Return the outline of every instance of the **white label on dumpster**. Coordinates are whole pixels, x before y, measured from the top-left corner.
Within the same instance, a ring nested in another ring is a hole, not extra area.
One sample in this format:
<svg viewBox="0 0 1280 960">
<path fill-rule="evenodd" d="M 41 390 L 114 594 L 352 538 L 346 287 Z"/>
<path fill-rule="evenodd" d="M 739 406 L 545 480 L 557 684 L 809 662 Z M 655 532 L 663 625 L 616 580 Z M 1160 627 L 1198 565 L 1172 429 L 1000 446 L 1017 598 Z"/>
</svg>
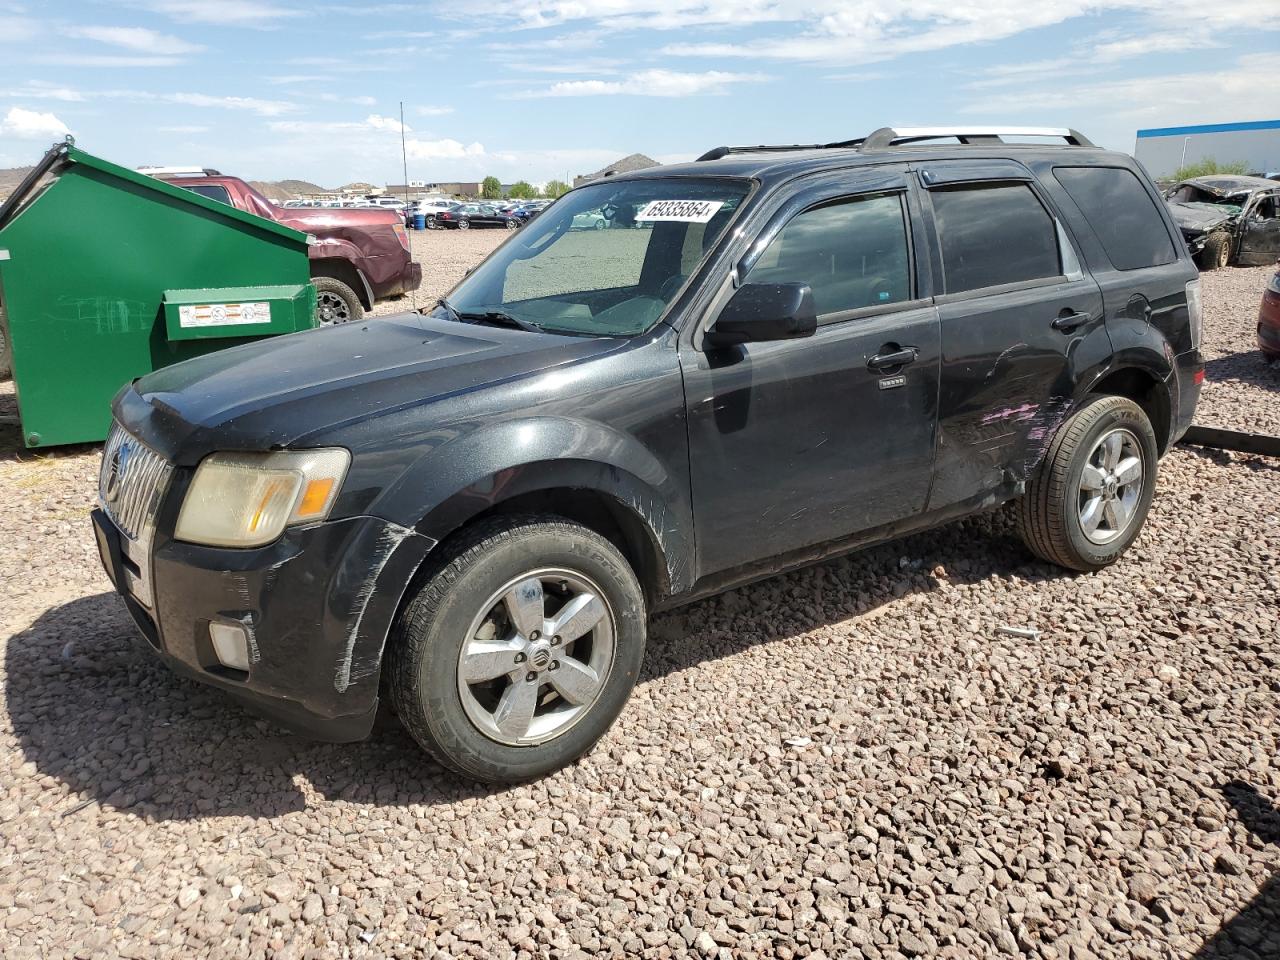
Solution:
<svg viewBox="0 0 1280 960">
<path fill-rule="evenodd" d="M 189 328 L 269 323 L 271 319 L 270 304 L 266 302 L 247 303 L 186 305 L 179 305 L 179 317 L 180 327 Z"/>
<path fill-rule="evenodd" d="M 699 200 L 654 200 L 645 205 L 635 216 L 636 222 L 654 222 L 659 221 L 708 223 L 723 205 L 723 201 Z"/>
</svg>

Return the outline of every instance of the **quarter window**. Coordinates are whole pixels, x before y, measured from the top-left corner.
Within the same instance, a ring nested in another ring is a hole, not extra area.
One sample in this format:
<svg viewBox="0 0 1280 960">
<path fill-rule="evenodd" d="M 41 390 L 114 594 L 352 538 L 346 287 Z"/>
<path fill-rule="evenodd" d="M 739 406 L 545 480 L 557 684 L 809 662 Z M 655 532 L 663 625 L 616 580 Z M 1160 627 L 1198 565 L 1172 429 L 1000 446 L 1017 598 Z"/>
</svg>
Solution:
<svg viewBox="0 0 1280 960">
<path fill-rule="evenodd" d="M 790 220 L 774 238 L 752 268 L 747 279 L 756 283 L 804 283 L 810 286 L 819 316 L 902 302 L 911 299 L 911 279 L 905 217 L 901 194 L 888 194 L 848 199 L 806 210 Z"/>
<path fill-rule="evenodd" d="M 227 188 L 219 185 L 194 185 L 183 187 L 191 192 L 228 204 L 231 202 Z"/>
<path fill-rule="evenodd" d="M 1054 175 L 1090 223 L 1113 266 L 1122 271 L 1165 264 L 1175 261 L 1176 255 L 1169 233 L 1154 201 L 1137 177 L 1128 169 L 1108 167 L 1057 167 Z"/>
<path fill-rule="evenodd" d="M 1062 275 L 1056 223 L 1028 185 L 1021 183 L 1007 184 L 970 184 L 930 191 L 943 261 L 946 293 L 954 293 L 1056 277 Z"/>
</svg>

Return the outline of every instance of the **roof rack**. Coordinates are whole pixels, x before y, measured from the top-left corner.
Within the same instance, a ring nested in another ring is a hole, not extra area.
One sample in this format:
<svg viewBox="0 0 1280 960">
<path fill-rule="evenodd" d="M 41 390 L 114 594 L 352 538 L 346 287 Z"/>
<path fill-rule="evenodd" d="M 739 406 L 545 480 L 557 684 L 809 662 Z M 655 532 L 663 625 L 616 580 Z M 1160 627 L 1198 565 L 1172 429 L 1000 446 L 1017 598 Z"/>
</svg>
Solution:
<svg viewBox="0 0 1280 960">
<path fill-rule="evenodd" d="M 927 127 L 881 128 L 865 137 L 829 143 L 783 145 L 724 146 L 713 148 L 697 158 L 698 161 L 710 161 L 734 154 L 851 148 L 866 151 L 884 150 L 936 140 L 953 139 L 964 145 L 980 145 L 1006 142 L 1004 137 L 1030 137 L 1061 138 L 1070 146 L 1091 147 L 1095 145 L 1086 137 L 1072 128 L 991 126 L 987 127 Z"/>
</svg>

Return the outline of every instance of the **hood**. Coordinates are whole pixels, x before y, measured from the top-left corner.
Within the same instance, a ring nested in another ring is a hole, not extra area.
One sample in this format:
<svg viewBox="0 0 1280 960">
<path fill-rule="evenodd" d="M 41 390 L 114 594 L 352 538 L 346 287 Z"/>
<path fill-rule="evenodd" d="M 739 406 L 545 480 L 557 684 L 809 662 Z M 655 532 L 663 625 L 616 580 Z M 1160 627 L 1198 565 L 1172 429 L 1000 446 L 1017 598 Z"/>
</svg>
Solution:
<svg viewBox="0 0 1280 960">
<path fill-rule="evenodd" d="M 1179 202 L 1169 201 L 1168 206 L 1175 221 L 1182 233 L 1193 235 L 1206 232 L 1231 220 L 1235 215 L 1232 211 L 1216 204 L 1196 202 Z"/>
<path fill-rule="evenodd" d="M 422 405 L 477 391 L 617 349 L 628 340 L 575 337 L 475 326 L 410 313 L 363 323 L 351 323 L 248 343 L 163 368 L 137 381 L 116 398 L 116 415 L 126 427 L 166 457 L 189 466 L 212 450 L 260 450 L 285 446 L 322 431 L 326 432 L 414 405 Z"/>
</svg>

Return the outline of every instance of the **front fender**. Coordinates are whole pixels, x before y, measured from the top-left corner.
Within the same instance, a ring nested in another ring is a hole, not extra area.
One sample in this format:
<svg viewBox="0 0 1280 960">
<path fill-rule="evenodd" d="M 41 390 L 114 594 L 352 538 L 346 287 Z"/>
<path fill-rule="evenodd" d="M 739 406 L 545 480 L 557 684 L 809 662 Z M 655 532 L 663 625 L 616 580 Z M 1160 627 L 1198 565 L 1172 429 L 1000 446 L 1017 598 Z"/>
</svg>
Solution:
<svg viewBox="0 0 1280 960">
<path fill-rule="evenodd" d="M 679 592 L 690 586 L 693 568 L 693 521 L 685 474 L 673 474 L 653 452 L 633 437 L 597 422 L 563 417 L 533 417 L 495 423 L 455 437 L 423 453 L 375 502 L 372 510 L 438 542 L 480 514 L 516 496 L 556 489 L 585 489 L 608 497 L 641 521 L 663 565 L 669 591 Z"/>
</svg>

